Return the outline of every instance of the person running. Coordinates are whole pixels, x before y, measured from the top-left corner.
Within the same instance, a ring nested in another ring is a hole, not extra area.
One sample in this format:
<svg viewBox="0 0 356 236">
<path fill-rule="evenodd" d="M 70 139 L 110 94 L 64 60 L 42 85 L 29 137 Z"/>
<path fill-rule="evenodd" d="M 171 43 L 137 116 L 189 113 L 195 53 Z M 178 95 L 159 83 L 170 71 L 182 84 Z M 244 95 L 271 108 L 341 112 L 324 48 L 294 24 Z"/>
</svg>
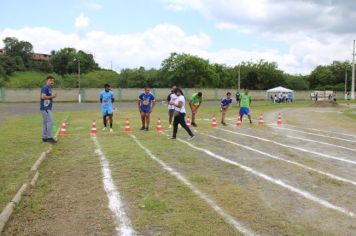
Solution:
<svg viewBox="0 0 356 236">
<path fill-rule="evenodd" d="M 173 86 L 170 94 L 168 95 L 166 101 L 167 99 L 168 106 L 169 124 L 169 128 L 173 127 L 172 126 L 172 122 L 174 114 L 175 108 L 175 107 L 176 106 L 168 104 L 172 101 L 175 102 L 177 98 L 177 97 L 174 92 L 174 91 L 176 87 L 177 86 Z"/>
<path fill-rule="evenodd" d="M 145 87 L 143 93 L 142 91 L 138 98 L 138 107 L 141 117 L 142 125 L 141 130 L 147 131 L 149 130 L 150 120 L 150 115 L 154 108 L 156 103 L 155 101 L 155 97 L 150 91 L 150 87 L 147 86 Z"/>
<path fill-rule="evenodd" d="M 103 130 L 104 132 L 107 128 L 107 118 L 109 118 L 110 126 L 110 133 L 114 132 L 113 131 L 112 127 L 113 121 L 113 108 L 114 96 L 113 92 L 112 92 L 109 84 L 105 84 L 104 86 L 104 90 L 100 93 L 100 102 L 102 105 L 103 124 L 104 126 Z"/>
<path fill-rule="evenodd" d="M 191 124 L 195 127 L 197 127 L 197 124 L 195 122 L 195 117 L 197 113 L 198 109 L 202 103 L 202 92 L 198 92 L 198 93 L 193 94 L 189 103 L 189 105 L 191 110 L 192 120 Z"/>
<path fill-rule="evenodd" d="M 247 88 L 244 93 L 240 95 L 240 100 L 238 105 L 240 108 L 239 112 L 240 116 L 240 120 L 242 123 L 242 119 L 244 115 L 247 115 L 251 124 L 252 124 L 252 122 L 250 112 L 250 107 L 252 100 L 251 95 L 247 94 L 249 93 L 249 90 Z"/>
<path fill-rule="evenodd" d="M 170 104 L 175 106 L 175 114 L 173 124 L 173 134 L 171 138 L 169 139 L 176 139 L 176 137 L 178 129 L 178 124 L 179 124 L 186 130 L 189 135 L 189 136 L 188 140 L 192 140 L 196 137 L 195 136 L 187 125 L 185 121 L 186 110 L 185 109 L 185 103 L 186 103 L 184 95 L 181 89 L 179 88 L 177 88 L 174 90 L 177 97 L 176 101 L 171 101 Z"/>
<path fill-rule="evenodd" d="M 231 94 L 230 92 L 227 92 L 226 97 L 223 97 L 221 100 L 221 105 L 220 103 L 221 109 L 221 124 L 225 126 L 226 126 L 225 120 L 225 116 L 228 109 L 231 103 L 232 103 Z"/>
<path fill-rule="evenodd" d="M 41 88 L 40 105 L 40 110 L 42 114 L 43 122 L 42 137 L 42 141 L 44 142 L 48 142 L 53 144 L 57 142 L 57 141 L 53 139 L 53 135 L 52 131 L 53 127 L 52 108 L 53 104 L 53 99 L 57 97 L 57 93 L 53 93 L 52 88 L 53 87 L 55 78 L 49 75 L 46 79 L 46 85 L 45 85 Z"/>
</svg>

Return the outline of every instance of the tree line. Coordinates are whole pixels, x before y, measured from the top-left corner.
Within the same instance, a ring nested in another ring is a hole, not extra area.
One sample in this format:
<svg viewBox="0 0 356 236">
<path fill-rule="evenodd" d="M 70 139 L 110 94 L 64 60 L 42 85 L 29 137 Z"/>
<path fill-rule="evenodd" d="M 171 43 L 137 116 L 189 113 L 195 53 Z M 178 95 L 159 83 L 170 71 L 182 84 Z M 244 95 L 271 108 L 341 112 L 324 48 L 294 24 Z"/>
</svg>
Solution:
<svg viewBox="0 0 356 236">
<path fill-rule="evenodd" d="M 32 60 L 33 48 L 32 43 L 8 37 L 3 40 L 5 46 L 6 54 L 0 56 L 0 87 L 11 84 L 12 74 L 16 72 L 27 71 L 36 71 L 61 76 L 60 87 L 78 87 L 78 81 L 75 76 L 78 72 L 79 62 L 82 76 L 81 87 L 99 87 L 108 82 L 114 87 L 129 88 L 148 86 L 159 88 L 175 85 L 188 88 L 238 88 L 238 78 L 240 78 L 240 87 L 256 90 L 265 90 L 277 86 L 284 86 L 296 90 L 325 90 L 344 90 L 345 72 L 350 78 L 352 67 L 351 62 L 334 61 L 331 65 L 319 65 L 308 75 L 291 75 L 279 69 L 276 63 L 263 60 L 257 62 L 245 61 L 235 66 L 227 66 L 223 64 L 212 63 L 208 60 L 193 55 L 182 53 L 171 53 L 169 57 L 162 61 L 161 67 L 148 69 L 142 67 L 131 69 L 127 68 L 123 69 L 118 73 L 100 68 L 94 59 L 92 54 L 73 48 L 65 48 L 51 52 L 50 59 L 46 61 Z M 17 83 L 20 88 L 23 84 L 31 87 L 31 80 L 26 83 Z M 348 87 L 350 87 L 350 79 L 348 80 Z"/>
</svg>

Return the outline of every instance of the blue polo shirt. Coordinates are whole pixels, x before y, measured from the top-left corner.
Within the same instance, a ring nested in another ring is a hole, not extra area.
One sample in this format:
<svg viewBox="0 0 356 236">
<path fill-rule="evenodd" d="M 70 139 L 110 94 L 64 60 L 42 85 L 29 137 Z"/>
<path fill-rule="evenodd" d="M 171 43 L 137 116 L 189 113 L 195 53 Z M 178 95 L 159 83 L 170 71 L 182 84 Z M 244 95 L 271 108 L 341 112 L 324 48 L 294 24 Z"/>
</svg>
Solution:
<svg viewBox="0 0 356 236">
<path fill-rule="evenodd" d="M 51 99 L 42 99 L 42 96 L 52 96 L 52 90 L 50 86 L 46 85 L 41 88 L 40 103 L 40 110 L 51 110 L 52 108 L 53 100 Z"/>
</svg>

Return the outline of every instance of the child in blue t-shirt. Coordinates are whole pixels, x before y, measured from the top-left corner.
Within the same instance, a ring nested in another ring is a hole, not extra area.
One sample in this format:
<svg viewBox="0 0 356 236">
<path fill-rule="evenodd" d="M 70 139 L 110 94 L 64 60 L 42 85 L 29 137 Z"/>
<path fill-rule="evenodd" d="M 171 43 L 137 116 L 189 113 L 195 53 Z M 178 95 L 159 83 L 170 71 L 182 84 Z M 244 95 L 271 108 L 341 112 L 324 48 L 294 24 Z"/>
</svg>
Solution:
<svg viewBox="0 0 356 236">
<path fill-rule="evenodd" d="M 113 121 L 113 109 L 114 95 L 110 88 L 110 86 L 109 84 L 105 84 L 104 87 L 105 91 L 104 89 L 100 94 L 100 101 L 102 105 L 102 110 L 103 122 L 104 126 L 103 130 L 106 130 L 107 128 L 107 117 L 109 118 L 110 126 L 110 130 L 111 134 L 113 131 L 112 127 Z"/>
<path fill-rule="evenodd" d="M 155 96 L 151 93 L 150 92 L 150 88 L 146 86 L 139 96 L 138 99 L 138 107 L 141 117 L 142 125 L 141 130 L 147 131 L 149 130 L 150 118 L 150 114 L 155 106 Z"/>
<path fill-rule="evenodd" d="M 221 100 L 221 105 L 220 103 L 221 109 L 221 113 L 222 111 L 221 118 L 221 124 L 225 126 L 226 125 L 225 120 L 225 116 L 228 109 L 231 103 L 232 103 L 231 94 L 229 91 L 226 95 L 226 97 L 223 97 Z"/>
</svg>

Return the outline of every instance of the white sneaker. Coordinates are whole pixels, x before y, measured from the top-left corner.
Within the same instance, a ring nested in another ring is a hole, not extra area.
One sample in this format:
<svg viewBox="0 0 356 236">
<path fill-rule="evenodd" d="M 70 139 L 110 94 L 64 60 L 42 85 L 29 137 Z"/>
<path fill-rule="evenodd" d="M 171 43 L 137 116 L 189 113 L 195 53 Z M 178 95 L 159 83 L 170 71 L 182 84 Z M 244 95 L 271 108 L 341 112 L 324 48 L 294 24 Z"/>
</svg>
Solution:
<svg viewBox="0 0 356 236">
<path fill-rule="evenodd" d="M 113 133 L 113 129 L 111 127 L 110 129 L 110 133 Z"/>
<path fill-rule="evenodd" d="M 188 141 L 194 140 L 196 136 L 194 134 L 192 137 L 191 135 L 188 139 Z"/>
<path fill-rule="evenodd" d="M 107 129 L 105 126 L 102 130 L 102 131 L 106 131 Z"/>
</svg>

